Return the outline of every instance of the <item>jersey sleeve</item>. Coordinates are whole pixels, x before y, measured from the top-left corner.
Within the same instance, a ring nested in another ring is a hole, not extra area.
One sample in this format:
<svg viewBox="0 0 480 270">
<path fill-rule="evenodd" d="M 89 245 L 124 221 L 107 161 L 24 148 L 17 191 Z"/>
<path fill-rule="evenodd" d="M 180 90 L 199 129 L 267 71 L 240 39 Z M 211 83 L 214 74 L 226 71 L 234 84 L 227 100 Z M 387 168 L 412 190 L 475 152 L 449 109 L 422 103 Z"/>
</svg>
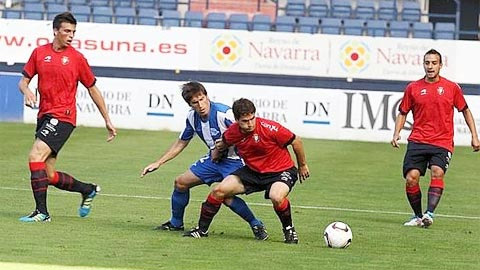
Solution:
<svg viewBox="0 0 480 270">
<path fill-rule="evenodd" d="M 275 139 L 278 145 L 282 147 L 286 147 L 288 145 L 292 143 L 292 142 L 295 138 L 295 134 L 288 129 L 281 125 L 279 125 L 279 127 L 278 132 L 275 132 Z"/>
<path fill-rule="evenodd" d="M 399 106 L 399 112 L 404 115 L 408 114 L 408 113 L 411 109 L 411 107 L 413 103 L 411 92 L 412 87 L 410 83 L 406 88 L 404 92 L 404 95 L 401 102 Z"/>
<path fill-rule="evenodd" d="M 468 106 L 464 97 L 463 92 L 461 88 L 458 84 L 455 83 L 454 86 L 454 105 L 457 109 L 460 113 L 461 112 L 468 108 Z"/>
<path fill-rule="evenodd" d="M 239 142 L 242 138 L 242 136 L 239 130 L 238 124 L 237 123 L 233 123 L 227 130 L 226 129 L 222 135 L 222 138 L 223 142 L 230 146 L 230 145 L 234 145 Z"/>
<path fill-rule="evenodd" d="M 224 123 L 227 128 L 231 126 L 235 121 L 232 109 L 228 109 L 225 114 L 224 121 Z"/>
<path fill-rule="evenodd" d="M 179 138 L 180 139 L 186 141 L 188 141 L 192 139 L 195 134 L 195 129 L 194 131 L 193 123 L 190 122 L 189 118 L 187 118 L 185 123 L 186 123 L 184 130 L 180 133 Z"/>
<path fill-rule="evenodd" d="M 36 63 L 37 55 L 37 49 L 35 49 L 32 53 L 27 63 L 25 65 L 22 74 L 26 77 L 30 79 L 34 77 L 37 73 Z"/>
<path fill-rule="evenodd" d="M 84 56 L 80 54 L 79 61 L 79 65 L 78 70 L 79 74 L 79 81 L 87 88 L 89 88 L 95 85 L 96 81 L 95 75 L 94 75 L 92 70 Z"/>
</svg>

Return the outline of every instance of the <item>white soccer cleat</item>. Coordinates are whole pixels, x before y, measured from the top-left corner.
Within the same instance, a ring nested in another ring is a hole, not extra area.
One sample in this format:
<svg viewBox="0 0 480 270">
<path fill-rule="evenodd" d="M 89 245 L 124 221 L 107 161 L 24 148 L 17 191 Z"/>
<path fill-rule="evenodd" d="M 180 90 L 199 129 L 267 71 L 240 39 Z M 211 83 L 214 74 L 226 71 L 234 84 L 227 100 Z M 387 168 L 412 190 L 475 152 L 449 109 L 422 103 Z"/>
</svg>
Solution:
<svg viewBox="0 0 480 270">
<path fill-rule="evenodd" d="M 420 218 L 416 216 L 412 216 L 412 218 L 408 221 L 404 223 L 404 226 L 416 227 L 420 227 L 424 225 L 421 218 Z"/>
<path fill-rule="evenodd" d="M 427 228 L 433 224 L 433 215 L 434 217 L 433 213 L 427 211 L 424 215 L 423 214 L 422 221 L 423 225 L 421 225 L 425 228 Z"/>
</svg>

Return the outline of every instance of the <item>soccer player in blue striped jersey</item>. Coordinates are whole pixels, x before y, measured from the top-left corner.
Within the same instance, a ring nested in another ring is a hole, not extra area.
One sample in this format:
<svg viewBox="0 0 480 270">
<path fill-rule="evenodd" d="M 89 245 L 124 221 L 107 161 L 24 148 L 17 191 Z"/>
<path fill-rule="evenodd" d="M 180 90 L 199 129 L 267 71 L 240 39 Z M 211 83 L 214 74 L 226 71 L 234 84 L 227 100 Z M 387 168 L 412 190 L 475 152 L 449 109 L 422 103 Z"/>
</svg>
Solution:
<svg viewBox="0 0 480 270">
<path fill-rule="evenodd" d="M 159 159 L 144 168 L 140 176 L 143 177 L 147 174 L 156 170 L 161 166 L 177 156 L 186 148 L 190 141 L 196 134 L 205 144 L 210 151 L 204 156 L 191 165 L 189 169 L 175 178 L 175 186 L 171 198 L 171 219 L 154 229 L 160 230 L 177 231 L 184 231 L 184 226 L 183 221 L 184 211 L 189 202 L 190 193 L 189 192 L 190 188 L 203 184 L 210 185 L 215 182 L 219 182 L 234 171 L 244 166 L 243 160 L 237 155 L 233 147 L 229 148 L 220 162 L 216 163 L 211 160 L 211 150 L 215 148 L 215 141 L 222 138 L 222 134 L 234 121 L 233 113 L 230 107 L 223 104 L 210 101 L 205 88 L 200 82 L 188 82 L 182 86 L 182 97 L 192 109 L 188 113 L 185 129 L 181 133 L 179 137 Z M 256 218 L 245 202 L 240 198 L 235 196 L 230 199 L 225 201 L 226 205 L 246 221 L 248 222 L 257 240 L 266 240 L 268 235 L 262 222 Z"/>
</svg>

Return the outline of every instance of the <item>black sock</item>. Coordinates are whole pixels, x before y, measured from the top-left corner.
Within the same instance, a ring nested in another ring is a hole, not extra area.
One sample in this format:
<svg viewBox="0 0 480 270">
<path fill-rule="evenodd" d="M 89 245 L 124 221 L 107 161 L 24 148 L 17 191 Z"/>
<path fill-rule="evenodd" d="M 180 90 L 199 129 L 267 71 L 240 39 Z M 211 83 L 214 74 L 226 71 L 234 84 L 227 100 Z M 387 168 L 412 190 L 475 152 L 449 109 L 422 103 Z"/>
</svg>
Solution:
<svg viewBox="0 0 480 270">
<path fill-rule="evenodd" d="M 289 200 L 286 197 L 283 202 L 279 205 L 276 207 L 274 207 L 274 209 L 280 220 L 282 224 L 282 227 L 285 228 L 293 226 L 292 218 L 291 213 L 291 209 Z"/>
<path fill-rule="evenodd" d="M 221 206 L 222 202 L 216 199 L 211 195 L 209 194 L 206 201 L 202 204 L 199 222 L 198 224 L 201 231 L 203 232 L 207 232 L 212 221 L 214 217 L 218 212 Z"/>
<path fill-rule="evenodd" d="M 47 204 L 47 199 L 48 179 L 47 174 L 45 168 L 45 162 L 30 162 L 29 165 L 31 173 L 31 186 L 33 193 L 34 198 L 36 205 L 36 209 L 40 212 L 48 215 Z"/>
<path fill-rule="evenodd" d="M 444 185 L 444 183 L 442 179 L 432 179 L 430 185 L 428 192 L 428 202 L 427 211 L 433 213 L 438 205 L 439 202 L 443 193 Z"/>
<path fill-rule="evenodd" d="M 63 190 L 82 193 L 83 195 L 87 195 L 91 193 L 95 187 L 91 184 L 84 183 L 73 178 L 73 177 L 66 173 L 62 172 L 57 172 L 58 176 L 58 181 L 55 185 L 55 188 L 56 187 Z"/>
<path fill-rule="evenodd" d="M 416 186 L 410 187 L 406 186 L 406 190 L 407 198 L 410 204 L 412 209 L 417 217 L 422 217 L 423 213 L 422 212 L 422 208 L 421 204 L 422 194 L 420 188 L 421 187 L 417 184 Z"/>
</svg>

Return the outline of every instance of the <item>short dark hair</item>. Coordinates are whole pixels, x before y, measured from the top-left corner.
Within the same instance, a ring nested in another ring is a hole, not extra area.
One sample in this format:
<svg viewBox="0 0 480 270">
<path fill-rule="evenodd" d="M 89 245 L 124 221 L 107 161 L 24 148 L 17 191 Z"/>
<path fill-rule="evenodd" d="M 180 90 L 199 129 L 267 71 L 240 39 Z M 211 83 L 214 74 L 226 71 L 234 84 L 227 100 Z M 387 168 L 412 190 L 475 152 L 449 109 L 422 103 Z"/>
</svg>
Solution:
<svg viewBox="0 0 480 270">
<path fill-rule="evenodd" d="M 256 110 L 255 106 L 253 102 L 245 98 L 240 98 L 233 103 L 232 108 L 234 115 L 234 116 L 237 121 L 241 117 L 245 115 L 251 114 L 255 114 Z"/>
<path fill-rule="evenodd" d="M 75 18 L 72 13 L 68 12 L 65 12 L 58 14 L 54 17 L 53 24 L 53 29 L 57 29 L 58 30 L 60 28 L 61 24 L 65 22 L 75 25 L 77 24 L 77 20 Z"/>
<path fill-rule="evenodd" d="M 439 64 L 440 63 L 441 65 L 442 61 L 442 57 L 440 53 L 441 52 L 439 52 L 436 50 L 432 48 L 432 49 L 429 50 L 425 53 L 424 58 L 425 60 L 425 56 L 431 54 L 438 55 L 440 60 Z"/>
<path fill-rule="evenodd" d="M 207 96 L 207 92 L 204 86 L 200 83 L 195 81 L 191 81 L 182 85 L 181 89 L 182 91 L 182 96 L 186 103 L 190 105 L 190 102 L 193 96 L 197 95 L 198 93 L 202 93 Z"/>
</svg>

